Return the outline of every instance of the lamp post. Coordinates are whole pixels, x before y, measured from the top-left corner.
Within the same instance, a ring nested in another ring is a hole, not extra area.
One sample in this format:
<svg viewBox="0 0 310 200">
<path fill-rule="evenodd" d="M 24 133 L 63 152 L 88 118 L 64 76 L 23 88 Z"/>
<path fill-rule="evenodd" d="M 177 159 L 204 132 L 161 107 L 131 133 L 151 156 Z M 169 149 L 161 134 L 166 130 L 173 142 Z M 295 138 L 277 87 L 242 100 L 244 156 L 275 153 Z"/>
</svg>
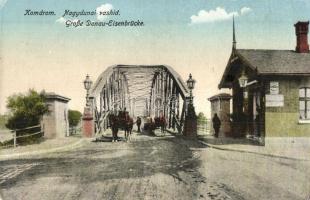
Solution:
<svg viewBox="0 0 310 200">
<path fill-rule="evenodd" d="M 89 90 L 91 89 L 92 83 L 92 82 L 88 74 L 86 75 L 86 79 L 83 81 L 84 87 L 86 90 L 86 106 L 84 109 L 82 125 L 82 128 L 83 136 L 88 137 L 93 137 L 95 132 L 95 127 L 93 117 L 92 109 L 89 104 Z"/>
<path fill-rule="evenodd" d="M 245 74 L 244 70 L 243 70 L 241 75 L 238 80 L 240 88 L 244 89 L 245 88 L 250 84 L 252 83 L 248 83 L 248 78 Z M 245 89 L 243 92 L 243 96 L 244 98 L 248 98 L 247 92 Z"/>
<path fill-rule="evenodd" d="M 85 90 L 86 88 L 86 106 L 89 106 L 89 91 L 92 85 L 92 82 L 89 75 L 87 73 L 86 78 L 83 83 L 84 85 Z"/>
<path fill-rule="evenodd" d="M 196 138 L 197 134 L 197 119 L 194 106 L 193 103 L 193 95 L 192 90 L 194 89 L 196 81 L 193 79 L 191 74 L 189 74 L 189 79 L 186 81 L 188 89 L 190 90 L 189 104 L 188 105 L 186 114 L 185 119 L 183 134 L 190 137 Z"/>
<path fill-rule="evenodd" d="M 190 91 L 190 102 L 188 103 L 193 104 L 193 95 L 192 90 L 194 89 L 196 81 L 193 79 L 191 74 L 189 74 L 189 78 L 186 82 L 188 87 Z"/>
</svg>

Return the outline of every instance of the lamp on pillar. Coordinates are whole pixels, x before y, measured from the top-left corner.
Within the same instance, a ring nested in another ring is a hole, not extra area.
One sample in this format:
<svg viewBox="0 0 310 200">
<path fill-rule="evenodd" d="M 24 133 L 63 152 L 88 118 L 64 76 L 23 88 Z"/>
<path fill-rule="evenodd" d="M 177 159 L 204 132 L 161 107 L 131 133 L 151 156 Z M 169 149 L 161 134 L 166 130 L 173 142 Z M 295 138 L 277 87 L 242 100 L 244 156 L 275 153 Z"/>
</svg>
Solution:
<svg viewBox="0 0 310 200">
<path fill-rule="evenodd" d="M 89 103 L 89 90 L 90 90 L 92 85 L 92 81 L 90 79 L 89 75 L 87 75 L 85 80 L 83 81 L 84 87 L 86 90 L 86 105 L 84 109 L 82 127 L 83 135 L 86 137 L 93 137 L 94 135 L 95 130 L 94 125 L 93 114 L 92 109 Z"/>
<path fill-rule="evenodd" d="M 83 83 L 84 85 L 84 87 L 86 91 L 86 106 L 89 106 L 89 91 L 92 85 L 92 82 L 88 74 L 87 73 L 86 78 Z"/>
<path fill-rule="evenodd" d="M 196 81 L 193 79 L 191 74 L 189 74 L 189 79 L 187 81 L 187 85 L 190 91 L 190 104 L 194 103 L 193 102 L 193 96 L 192 91 L 194 88 Z"/>
<path fill-rule="evenodd" d="M 191 74 L 190 73 L 189 78 L 186 82 L 189 90 L 190 91 L 189 102 L 186 113 L 183 134 L 186 136 L 193 137 L 193 138 L 197 137 L 197 117 L 195 111 L 195 109 L 193 103 L 193 95 L 192 90 L 194 89 L 196 81 L 193 79 Z"/>
</svg>

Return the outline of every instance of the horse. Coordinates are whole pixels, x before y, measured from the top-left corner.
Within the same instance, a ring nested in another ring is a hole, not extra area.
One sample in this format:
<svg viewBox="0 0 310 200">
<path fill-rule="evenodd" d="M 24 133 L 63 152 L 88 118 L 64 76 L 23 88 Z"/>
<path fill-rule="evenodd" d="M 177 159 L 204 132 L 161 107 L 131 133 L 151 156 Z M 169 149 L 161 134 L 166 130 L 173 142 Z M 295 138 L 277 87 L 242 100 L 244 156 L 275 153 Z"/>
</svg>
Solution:
<svg viewBox="0 0 310 200">
<path fill-rule="evenodd" d="M 112 131 L 112 142 L 115 142 L 113 141 L 117 142 L 118 140 L 118 135 L 117 135 L 119 127 L 119 124 L 117 116 L 113 115 L 115 114 L 110 114 L 109 117 L 110 126 Z"/>
<path fill-rule="evenodd" d="M 118 141 L 118 137 L 117 134 L 119 130 L 124 130 L 125 134 L 125 137 L 126 141 L 130 140 L 130 136 L 132 132 L 133 124 L 134 124 L 133 119 L 129 116 L 128 112 L 124 111 L 119 111 L 117 115 L 115 114 L 110 114 L 109 117 L 110 126 L 111 128 L 113 137 L 112 142 L 117 141 Z"/>
<path fill-rule="evenodd" d="M 134 123 L 132 118 L 130 117 L 128 116 L 130 115 L 126 115 L 125 126 L 125 136 L 126 140 L 131 140 L 131 137 L 133 126 Z"/>
</svg>

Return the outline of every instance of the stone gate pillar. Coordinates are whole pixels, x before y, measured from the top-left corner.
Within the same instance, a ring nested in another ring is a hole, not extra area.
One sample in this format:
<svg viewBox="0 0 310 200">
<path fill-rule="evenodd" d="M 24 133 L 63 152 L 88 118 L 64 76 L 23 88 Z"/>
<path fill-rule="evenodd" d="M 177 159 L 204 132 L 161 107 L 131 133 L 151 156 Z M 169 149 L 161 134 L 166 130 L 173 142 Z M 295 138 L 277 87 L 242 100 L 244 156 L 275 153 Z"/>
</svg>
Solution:
<svg viewBox="0 0 310 200">
<path fill-rule="evenodd" d="M 94 119 L 91 107 L 85 107 L 82 119 L 82 132 L 84 137 L 93 137 L 95 134 Z"/>
<path fill-rule="evenodd" d="M 210 132 L 213 136 L 215 134 L 212 120 L 215 114 L 217 114 L 221 122 L 221 124 L 218 137 L 223 137 L 230 136 L 231 132 L 230 116 L 230 99 L 232 98 L 230 94 L 225 93 L 221 93 L 211 97 L 208 99 L 211 103 L 211 115 L 210 128 Z"/>
<path fill-rule="evenodd" d="M 89 92 L 91 88 L 92 82 L 89 75 L 86 75 L 86 78 L 83 83 L 86 90 L 86 106 L 85 106 L 83 115 L 82 120 L 82 133 L 84 137 L 93 137 L 95 134 L 95 128 L 94 117 L 93 108 L 94 102 L 94 98 L 89 95 L 91 93 Z"/>
<path fill-rule="evenodd" d="M 42 122 L 44 125 L 44 138 L 50 139 L 53 138 L 60 138 L 64 137 L 69 136 L 69 130 L 68 109 L 68 102 L 71 100 L 68 98 L 52 92 L 45 94 L 45 102 L 47 106 L 48 104 L 49 113 L 45 114 L 43 117 Z"/>
<path fill-rule="evenodd" d="M 191 100 L 187 107 L 187 110 L 185 118 L 183 133 L 184 136 L 193 137 L 191 138 L 196 138 L 197 136 L 197 117 L 196 115 L 194 106 Z"/>
</svg>

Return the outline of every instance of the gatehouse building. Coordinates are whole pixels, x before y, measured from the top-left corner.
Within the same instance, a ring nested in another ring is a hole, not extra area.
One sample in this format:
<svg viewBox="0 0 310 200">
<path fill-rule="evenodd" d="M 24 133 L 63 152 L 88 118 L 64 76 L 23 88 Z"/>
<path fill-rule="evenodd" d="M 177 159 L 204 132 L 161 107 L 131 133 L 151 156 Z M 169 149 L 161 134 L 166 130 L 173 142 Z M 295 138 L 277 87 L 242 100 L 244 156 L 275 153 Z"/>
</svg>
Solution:
<svg viewBox="0 0 310 200">
<path fill-rule="evenodd" d="M 232 90 L 232 103 L 231 126 L 232 136 L 237 137 L 243 137 L 248 136 L 261 139 L 262 141 L 271 137 L 277 137 L 290 140 L 291 141 L 301 137 L 310 137 L 310 58 L 308 40 L 307 38 L 309 22 L 298 22 L 295 24 L 296 40 L 296 46 L 295 50 L 282 50 L 240 49 L 236 48 L 235 31 L 233 31 L 233 46 L 231 54 L 226 67 L 219 84 L 219 89 L 228 88 Z"/>
</svg>

